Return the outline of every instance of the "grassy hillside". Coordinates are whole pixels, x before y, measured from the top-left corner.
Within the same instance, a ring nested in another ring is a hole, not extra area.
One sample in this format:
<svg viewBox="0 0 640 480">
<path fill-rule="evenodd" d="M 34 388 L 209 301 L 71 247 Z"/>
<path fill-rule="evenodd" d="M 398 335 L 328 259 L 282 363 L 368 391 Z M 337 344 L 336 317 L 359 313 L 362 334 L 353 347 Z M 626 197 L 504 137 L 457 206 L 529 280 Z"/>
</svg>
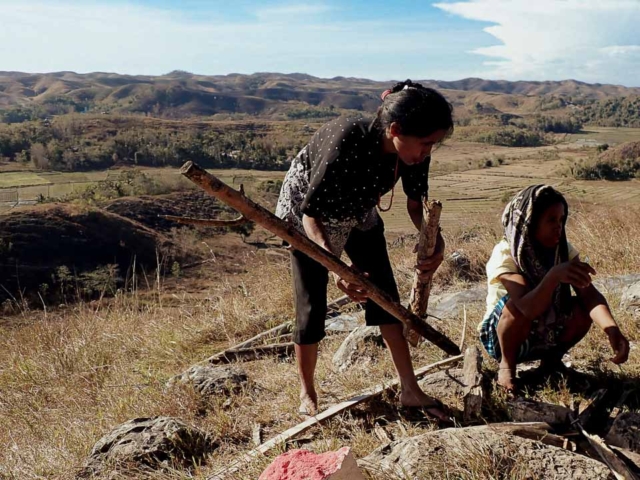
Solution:
<svg viewBox="0 0 640 480">
<path fill-rule="evenodd" d="M 159 415 L 176 416 L 220 439 L 220 447 L 207 458 L 207 464 L 190 472 L 170 471 L 147 478 L 169 479 L 204 479 L 253 448 L 252 432 L 256 423 L 260 423 L 265 440 L 297 423 L 298 388 L 294 361 L 266 358 L 243 365 L 252 383 L 244 390 L 203 404 L 190 388 L 165 389 L 167 379 L 225 347 L 292 318 L 293 308 L 288 260 L 278 255 L 268 255 L 240 242 L 226 245 L 223 255 L 215 258 L 242 266 L 223 274 L 210 263 L 190 271 L 178 279 L 164 279 L 150 291 L 137 291 L 111 300 L 52 308 L 48 312 L 26 310 L 0 319 L 0 418 L 0 441 L 8 447 L 0 450 L 0 476 L 24 479 L 72 479 L 97 439 L 117 425 L 135 417 Z M 396 394 L 390 394 L 335 418 L 311 431 L 288 448 L 300 446 L 320 452 L 349 445 L 358 459 L 384 443 L 375 433 L 382 427 L 393 439 L 416 435 L 436 428 L 426 418 L 398 411 Z M 572 242 L 589 256 L 600 276 L 640 271 L 640 244 L 636 235 L 640 213 L 635 209 L 583 205 L 575 208 L 569 226 Z M 373 360 L 357 364 L 342 374 L 334 371 L 330 359 L 345 335 L 330 335 L 322 344 L 317 371 L 323 407 L 393 377 L 393 368 L 386 349 L 372 349 Z M 610 353 L 601 333 L 595 327 L 570 356 L 573 364 L 610 389 L 624 380 L 633 389 L 640 371 L 637 349 L 632 349 L 630 360 L 621 373 L 607 362 Z M 497 216 L 476 216 L 462 228 L 445 230 L 449 251 L 464 250 L 476 266 L 485 262 L 501 233 Z M 403 298 L 407 299 L 415 256 L 412 242 L 391 247 L 392 260 Z M 544 402 L 570 404 L 589 394 L 560 381 L 529 391 L 528 395 Z M 454 477 L 481 480 L 510 477 L 507 464 L 496 464 L 488 454 L 479 458 L 475 470 Z M 486 401 L 482 421 L 507 421 L 504 396 L 495 391 Z M 618 298 L 609 297 L 615 315 L 634 346 L 640 338 L 637 321 L 619 308 Z M 456 268 L 441 268 L 436 277 L 434 294 L 442 292 L 445 285 L 456 288 L 470 285 L 456 276 Z M 280 448 L 250 464 L 233 479 L 256 479 Z M 424 365 L 441 359 L 443 354 L 429 343 L 413 352 L 416 365 Z M 484 310 L 481 304 L 468 304 L 467 343 L 477 343 L 474 326 Z M 461 337 L 462 318 L 438 322 L 436 326 L 456 341 Z M 637 392 L 629 396 L 630 408 L 638 408 Z M 443 470 L 455 471 L 455 465 L 442 465 Z M 495 371 L 495 364 L 486 361 L 485 368 Z M 329 296 L 334 299 L 339 293 L 332 289 Z"/>
</svg>

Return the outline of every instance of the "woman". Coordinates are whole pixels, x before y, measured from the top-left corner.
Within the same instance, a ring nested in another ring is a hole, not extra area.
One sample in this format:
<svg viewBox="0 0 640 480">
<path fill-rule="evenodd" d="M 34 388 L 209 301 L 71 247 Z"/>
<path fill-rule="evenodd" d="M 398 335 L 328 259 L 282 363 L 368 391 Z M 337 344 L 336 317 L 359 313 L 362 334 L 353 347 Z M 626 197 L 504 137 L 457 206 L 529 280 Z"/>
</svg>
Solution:
<svg viewBox="0 0 640 480">
<path fill-rule="evenodd" d="M 543 360 L 541 368 L 549 373 L 563 369 L 562 356 L 586 335 L 592 323 L 596 323 L 605 333 L 614 352 L 613 363 L 620 364 L 626 362 L 629 351 L 629 343 L 618 327 L 603 296 L 591 282 L 591 275 L 597 273 L 590 265 L 580 260 L 578 251 L 567 241 L 565 229 L 568 212 L 567 202 L 561 194 L 548 185 L 534 185 L 518 193 L 505 209 L 502 220 L 506 236 L 494 249 L 487 266 L 488 287 L 487 314 L 479 326 L 480 338 L 488 354 L 500 362 L 498 384 L 510 392 L 516 388 L 515 381 L 516 364 L 527 360 Z M 570 286 L 574 287 L 577 297 L 572 297 Z"/>
<path fill-rule="evenodd" d="M 284 181 L 275 214 L 290 222 L 317 244 L 338 256 L 345 250 L 353 265 L 399 302 L 399 296 L 386 248 L 383 223 L 375 207 L 385 212 L 390 208 L 395 184 L 402 177 L 408 212 L 418 230 L 422 220 L 422 199 L 428 194 L 428 175 L 431 149 L 453 132 L 452 107 L 438 92 L 407 80 L 382 93 L 382 103 L 374 120 L 339 118 L 321 127 L 293 161 Z M 295 347 L 301 386 L 300 413 L 313 415 L 317 412 L 318 400 L 314 384 L 314 374 L 319 343 L 325 335 L 324 324 L 326 315 L 328 270 L 302 253 L 294 250 L 291 255 L 296 310 Z M 414 374 L 408 346 L 399 321 L 369 300 L 366 304 L 366 325 L 378 325 L 391 354 L 401 383 L 401 405 L 426 407 L 427 413 L 440 419 L 446 419 L 439 403 L 422 392 Z M 367 301 L 367 292 L 359 285 L 351 284 L 334 275 L 336 286 L 356 301 Z M 443 260 L 444 242 L 439 235 L 437 253 L 416 268 L 423 274 L 434 271 Z M 390 204 L 382 208 L 381 197 L 391 190 Z"/>
</svg>

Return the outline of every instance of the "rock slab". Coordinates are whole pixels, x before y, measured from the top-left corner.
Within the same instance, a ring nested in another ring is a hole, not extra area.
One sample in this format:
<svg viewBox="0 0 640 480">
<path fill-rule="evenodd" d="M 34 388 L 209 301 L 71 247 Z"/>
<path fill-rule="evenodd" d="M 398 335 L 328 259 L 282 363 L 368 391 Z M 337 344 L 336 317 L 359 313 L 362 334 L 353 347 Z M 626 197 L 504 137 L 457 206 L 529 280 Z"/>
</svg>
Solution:
<svg viewBox="0 0 640 480">
<path fill-rule="evenodd" d="M 535 441 L 499 432 L 485 426 L 460 429 L 445 429 L 399 440 L 378 449 L 358 463 L 374 478 L 399 478 L 415 480 L 433 478 L 442 478 L 443 472 L 447 472 L 450 478 L 466 478 L 472 471 L 474 478 L 543 478 L 547 480 L 607 480 L 611 478 L 609 469 L 600 462 L 572 452 Z"/>
<path fill-rule="evenodd" d="M 86 463 L 85 468 L 81 476 L 90 476 L 97 472 L 103 471 L 108 468 L 126 467 L 130 468 L 155 470 L 165 467 L 175 468 L 179 467 L 188 468 L 195 462 L 201 461 L 206 454 L 214 450 L 218 445 L 209 436 L 199 430 L 189 426 L 178 419 L 169 417 L 135 418 L 117 427 L 101 438 L 94 446 Z"/>
<path fill-rule="evenodd" d="M 232 393 L 240 391 L 248 382 L 248 378 L 244 370 L 236 366 L 222 366 L 200 365 L 195 365 L 182 374 L 172 378 L 168 385 L 179 383 L 191 384 L 198 393 L 204 397 L 221 396 L 227 396 Z"/>
<path fill-rule="evenodd" d="M 335 353 L 332 361 L 335 369 L 340 372 L 344 371 L 356 362 L 364 350 L 367 344 L 380 346 L 384 345 L 383 339 L 378 326 L 360 326 L 350 333 Z"/>
<path fill-rule="evenodd" d="M 627 449 L 636 453 L 640 453 L 640 413 L 626 412 L 618 415 L 605 439 L 608 444 Z"/>
<path fill-rule="evenodd" d="M 307 450 L 293 450 L 277 457 L 271 465 L 260 475 L 259 480 L 365 480 L 349 447 L 342 447 L 339 451 L 316 454 Z"/>
</svg>

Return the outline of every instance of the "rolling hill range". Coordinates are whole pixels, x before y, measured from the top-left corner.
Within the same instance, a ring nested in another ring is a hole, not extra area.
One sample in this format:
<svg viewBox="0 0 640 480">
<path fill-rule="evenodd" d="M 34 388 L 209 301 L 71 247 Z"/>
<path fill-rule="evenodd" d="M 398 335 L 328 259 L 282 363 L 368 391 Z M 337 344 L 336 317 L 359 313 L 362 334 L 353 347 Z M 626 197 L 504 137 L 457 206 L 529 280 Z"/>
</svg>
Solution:
<svg viewBox="0 0 640 480">
<path fill-rule="evenodd" d="M 160 76 L 133 76 L 99 72 L 86 74 L 63 72 L 36 74 L 13 72 L 0 72 L 0 110 L 36 109 L 47 114 L 68 113 L 74 111 L 94 111 L 110 113 L 133 113 L 174 118 L 181 118 L 222 114 L 246 114 L 264 116 L 287 115 L 291 118 L 310 118 L 324 116 L 336 109 L 343 110 L 374 111 L 380 103 L 379 94 L 393 82 L 381 82 L 364 79 L 339 77 L 323 79 L 304 74 L 257 73 L 250 75 L 233 74 L 222 76 L 207 76 L 176 71 Z M 455 105 L 459 117 L 485 112 L 490 113 L 528 114 L 541 111 L 558 112 L 615 98 L 640 96 L 640 89 L 612 85 L 588 84 L 572 80 L 553 82 L 498 81 L 469 78 L 451 82 L 423 80 L 422 84 L 442 90 Z"/>
</svg>

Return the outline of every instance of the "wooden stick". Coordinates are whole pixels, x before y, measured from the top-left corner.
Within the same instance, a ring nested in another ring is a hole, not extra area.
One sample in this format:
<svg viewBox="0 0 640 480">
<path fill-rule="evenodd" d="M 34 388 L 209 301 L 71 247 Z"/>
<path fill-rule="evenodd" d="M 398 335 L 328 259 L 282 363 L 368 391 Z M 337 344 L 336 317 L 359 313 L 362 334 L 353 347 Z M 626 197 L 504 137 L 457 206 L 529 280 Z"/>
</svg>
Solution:
<svg viewBox="0 0 640 480">
<path fill-rule="evenodd" d="M 386 311 L 401 321 L 410 329 L 414 330 L 450 355 L 456 355 L 460 354 L 459 348 L 447 337 L 429 325 L 423 320 L 395 301 L 386 293 L 354 269 L 348 266 L 333 254 L 323 249 L 300 232 L 292 225 L 278 218 L 270 212 L 227 185 L 192 162 L 187 162 L 181 169 L 182 174 L 210 194 L 240 212 L 243 216 L 275 234 L 287 242 L 294 248 L 300 251 L 338 275 L 348 282 L 362 285 L 368 293 L 368 297 Z"/>
<path fill-rule="evenodd" d="M 466 337 L 467 321 L 467 317 L 466 304 L 463 304 L 463 326 L 460 343 L 459 347 L 461 351 L 464 351 L 464 349 Z"/>
<path fill-rule="evenodd" d="M 607 393 L 607 389 L 599 389 L 590 396 L 591 397 L 579 405 L 577 421 L 584 427 L 588 427 L 590 421 L 594 414 L 604 407 L 604 400 Z"/>
<path fill-rule="evenodd" d="M 607 445 L 601 438 L 596 435 L 592 435 L 586 432 L 579 421 L 574 421 L 575 424 L 586 439 L 602 460 L 609 468 L 617 480 L 638 480 L 638 478 L 627 466 Z"/>
<path fill-rule="evenodd" d="M 205 363 L 217 365 L 218 364 L 226 364 L 238 360 L 248 361 L 257 359 L 266 355 L 291 355 L 294 351 L 294 342 L 289 342 L 287 343 L 256 346 L 247 348 L 228 350 L 207 359 Z"/>
<path fill-rule="evenodd" d="M 483 398 L 482 380 L 483 380 L 481 371 L 482 357 L 479 350 L 476 346 L 466 348 L 464 360 L 463 369 L 465 387 L 464 388 L 463 402 L 464 408 L 463 417 L 465 422 L 468 422 L 475 418 L 480 417 L 481 413 Z"/>
<path fill-rule="evenodd" d="M 258 456 L 264 453 L 319 424 L 333 417 L 346 410 L 380 395 L 384 392 L 399 385 L 399 380 L 395 380 L 387 384 L 379 385 L 373 388 L 365 390 L 353 397 L 347 400 L 337 404 L 276 436 L 256 448 L 251 450 L 245 454 L 230 466 L 218 472 L 206 480 L 220 480 L 224 478 L 224 475 L 229 475 L 238 471 L 247 463 L 251 461 Z M 421 368 L 415 371 L 416 378 L 420 378 L 429 372 L 437 368 L 451 364 L 461 360 L 464 355 L 458 355 Z"/>
<path fill-rule="evenodd" d="M 260 333 L 240 343 L 228 348 L 223 351 L 216 354 L 199 364 L 215 363 L 219 358 L 224 357 L 227 353 L 251 347 L 256 345 L 264 340 L 274 338 L 279 338 L 284 335 L 291 333 L 293 330 L 293 325 L 290 320 L 270 329 Z M 327 305 L 327 308 L 331 310 L 336 310 L 352 301 L 348 296 L 343 296 L 334 300 Z M 331 318 L 331 313 L 327 313 L 327 318 Z"/>
<path fill-rule="evenodd" d="M 183 217 L 168 215 L 162 215 L 161 217 L 181 224 L 190 225 L 197 225 L 213 227 L 231 227 L 240 226 L 250 222 L 249 220 L 242 216 L 232 220 L 224 220 L 202 219 L 187 217 Z"/>
<path fill-rule="evenodd" d="M 434 255 L 439 229 L 439 225 L 442 206 L 441 202 L 436 200 L 426 201 L 423 201 L 423 215 L 417 251 L 417 259 L 419 263 Z M 432 282 L 432 274 L 426 279 L 422 281 L 416 271 L 414 275 L 413 284 L 410 297 L 410 310 L 416 315 L 421 318 L 424 316 L 427 310 Z M 405 336 L 411 345 L 417 346 L 419 342 L 419 338 L 414 331 L 405 329 Z"/>
</svg>

